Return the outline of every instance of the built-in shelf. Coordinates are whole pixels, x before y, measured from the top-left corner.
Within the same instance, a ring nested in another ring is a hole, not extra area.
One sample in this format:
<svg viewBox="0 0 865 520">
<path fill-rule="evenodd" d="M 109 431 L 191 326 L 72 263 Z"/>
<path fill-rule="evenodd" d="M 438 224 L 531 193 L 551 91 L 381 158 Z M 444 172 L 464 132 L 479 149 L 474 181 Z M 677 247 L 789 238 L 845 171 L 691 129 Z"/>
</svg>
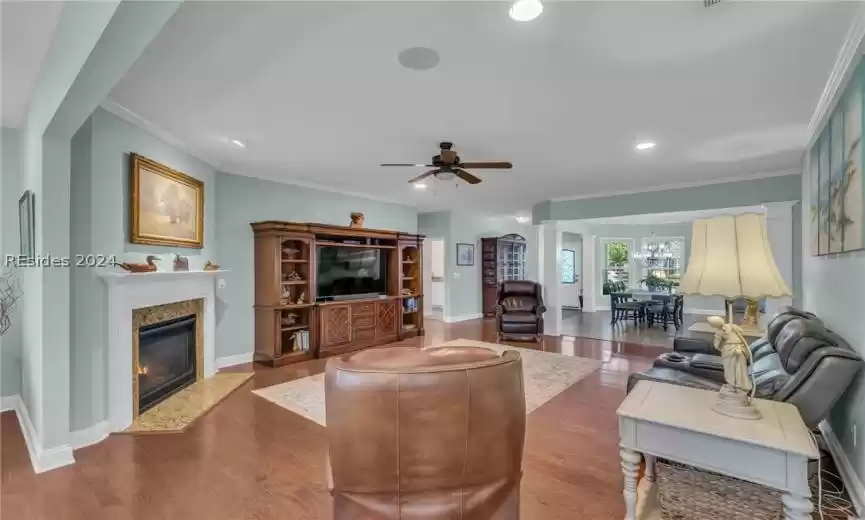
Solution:
<svg viewBox="0 0 865 520">
<path fill-rule="evenodd" d="M 414 294 L 412 295 L 401 295 L 397 297 L 401 299 L 412 298 L 419 298 L 423 297 L 423 294 Z"/>
<path fill-rule="evenodd" d="M 413 260 L 403 260 L 402 263 L 405 264 L 414 264 L 417 262 Z"/>
<path fill-rule="evenodd" d="M 402 280 L 412 280 L 415 278 L 411 276 L 404 276 L 403 275 Z"/>
<path fill-rule="evenodd" d="M 418 311 L 413 310 L 411 311 L 403 310 L 403 314 L 405 315 L 412 314 L 416 313 Z"/>
<path fill-rule="evenodd" d="M 402 328 L 404 329 L 402 330 L 413 330 L 417 328 L 417 326 L 413 324 L 404 324 Z"/>
<path fill-rule="evenodd" d="M 305 259 L 281 259 L 282 263 L 308 263 L 309 261 Z"/>
<path fill-rule="evenodd" d="M 283 281 L 282 284 L 285 285 L 303 285 L 308 283 L 307 281 L 303 280 L 296 280 L 292 281 Z"/>
<path fill-rule="evenodd" d="M 312 307 L 316 304 L 310 303 L 304 303 L 304 304 L 268 305 L 256 305 L 253 307 L 259 309 L 276 310 L 281 310 L 300 309 Z"/>
<path fill-rule="evenodd" d="M 310 327 L 307 325 L 296 325 L 292 326 L 286 326 L 281 328 L 282 332 L 286 332 L 309 329 L 308 328 Z"/>
</svg>

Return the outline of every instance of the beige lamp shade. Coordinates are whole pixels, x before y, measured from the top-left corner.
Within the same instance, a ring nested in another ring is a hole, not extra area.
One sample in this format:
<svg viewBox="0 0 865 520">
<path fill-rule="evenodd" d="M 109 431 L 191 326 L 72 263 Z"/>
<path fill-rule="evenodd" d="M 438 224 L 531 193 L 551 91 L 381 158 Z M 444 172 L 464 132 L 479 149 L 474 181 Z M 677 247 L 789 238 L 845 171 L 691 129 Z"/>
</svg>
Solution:
<svg viewBox="0 0 865 520">
<path fill-rule="evenodd" d="M 689 263 L 680 283 L 679 292 L 684 294 L 715 295 L 730 299 L 742 297 L 753 299 L 790 296 L 791 291 L 781 276 L 773 257 L 767 234 L 765 215 L 755 213 L 733 216 L 722 216 L 694 221 L 691 244 Z"/>
</svg>

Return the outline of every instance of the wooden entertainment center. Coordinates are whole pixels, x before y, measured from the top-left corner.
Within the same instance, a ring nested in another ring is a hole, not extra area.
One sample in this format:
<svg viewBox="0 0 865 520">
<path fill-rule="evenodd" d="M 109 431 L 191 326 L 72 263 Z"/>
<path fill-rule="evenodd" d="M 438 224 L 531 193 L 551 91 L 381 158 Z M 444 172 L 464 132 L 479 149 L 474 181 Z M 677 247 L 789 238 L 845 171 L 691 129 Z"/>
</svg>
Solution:
<svg viewBox="0 0 865 520">
<path fill-rule="evenodd" d="M 272 366 L 278 366 L 393 342 L 423 334 L 422 251 L 424 236 L 399 232 L 320 224 L 276 221 L 251 223 L 254 234 L 255 306 L 255 361 Z M 344 249 L 365 257 L 364 262 L 384 263 L 386 290 L 380 294 L 357 297 L 348 295 L 320 301 L 317 280 L 318 266 L 317 251 L 340 251 Z"/>
</svg>

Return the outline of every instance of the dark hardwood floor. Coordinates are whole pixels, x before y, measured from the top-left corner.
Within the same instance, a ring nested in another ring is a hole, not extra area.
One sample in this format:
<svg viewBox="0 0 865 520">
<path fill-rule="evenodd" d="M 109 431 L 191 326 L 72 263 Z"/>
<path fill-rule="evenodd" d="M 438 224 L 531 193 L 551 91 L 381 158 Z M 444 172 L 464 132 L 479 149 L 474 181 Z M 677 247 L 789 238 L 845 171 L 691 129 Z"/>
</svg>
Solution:
<svg viewBox="0 0 865 520">
<path fill-rule="evenodd" d="M 699 315 L 685 314 L 682 326 L 677 330 L 671 323 L 666 331 L 658 324 L 649 327 L 647 323 L 639 323 L 635 326 L 632 320 L 621 320 L 611 326 L 611 311 L 584 312 L 573 310 L 563 310 L 561 334 L 579 337 L 629 343 L 641 345 L 672 348 L 674 337 L 692 337 L 706 339 L 711 339 L 711 334 L 689 331 L 688 327 L 698 321 L 704 321 L 707 316 Z"/>
<path fill-rule="evenodd" d="M 246 365 L 230 369 L 241 371 L 255 370 L 256 376 L 183 434 L 139 436 L 113 435 L 102 443 L 74 452 L 77 464 L 38 475 L 34 474 L 14 413 L 0 415 L 2 479 L 0 483 L 0 518 L 19 520 L 168 520 L 323 520 L 331 518 L 330 500 L 326 489 L 325 466 L 326 443 L 323 428 L 251 393 L 252 389 L 322 372 L 325 360 L 316 360 L 277 369 Z M 665 348 L 589 339 L 548 337 L 536 348 L 604 361 L 603 367 L 558 395 L 528 416 L 522 494 L 522 520 L 622 519 L 623 515 L 616 409 L 623 398 L 628 373 L 646 369 Z M 448 325 L 429 320 L 426 337 L 403 342 L 410 345 L 433 344 L 460 338 L 494 341 L 493 321 L 474 321 Z"/>
</svg>

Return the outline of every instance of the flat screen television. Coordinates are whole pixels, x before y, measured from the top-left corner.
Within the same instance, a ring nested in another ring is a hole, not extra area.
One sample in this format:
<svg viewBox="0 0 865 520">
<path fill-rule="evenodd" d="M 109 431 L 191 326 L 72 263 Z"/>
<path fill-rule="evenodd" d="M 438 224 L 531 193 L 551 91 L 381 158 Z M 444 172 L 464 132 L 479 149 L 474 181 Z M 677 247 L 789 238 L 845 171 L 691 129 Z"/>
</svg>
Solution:
<svg viewBox="0 0 865 520">
<path fill-rule="evenodd" d="M 369 295 L 386 294 L 387 267 L 386 262 L 382 257 L 382 250 L 377 248 L 345 247 L 324 245 L 316 247 L 316 274 L 317 300 L 347 299 Z"/>
</svg>

